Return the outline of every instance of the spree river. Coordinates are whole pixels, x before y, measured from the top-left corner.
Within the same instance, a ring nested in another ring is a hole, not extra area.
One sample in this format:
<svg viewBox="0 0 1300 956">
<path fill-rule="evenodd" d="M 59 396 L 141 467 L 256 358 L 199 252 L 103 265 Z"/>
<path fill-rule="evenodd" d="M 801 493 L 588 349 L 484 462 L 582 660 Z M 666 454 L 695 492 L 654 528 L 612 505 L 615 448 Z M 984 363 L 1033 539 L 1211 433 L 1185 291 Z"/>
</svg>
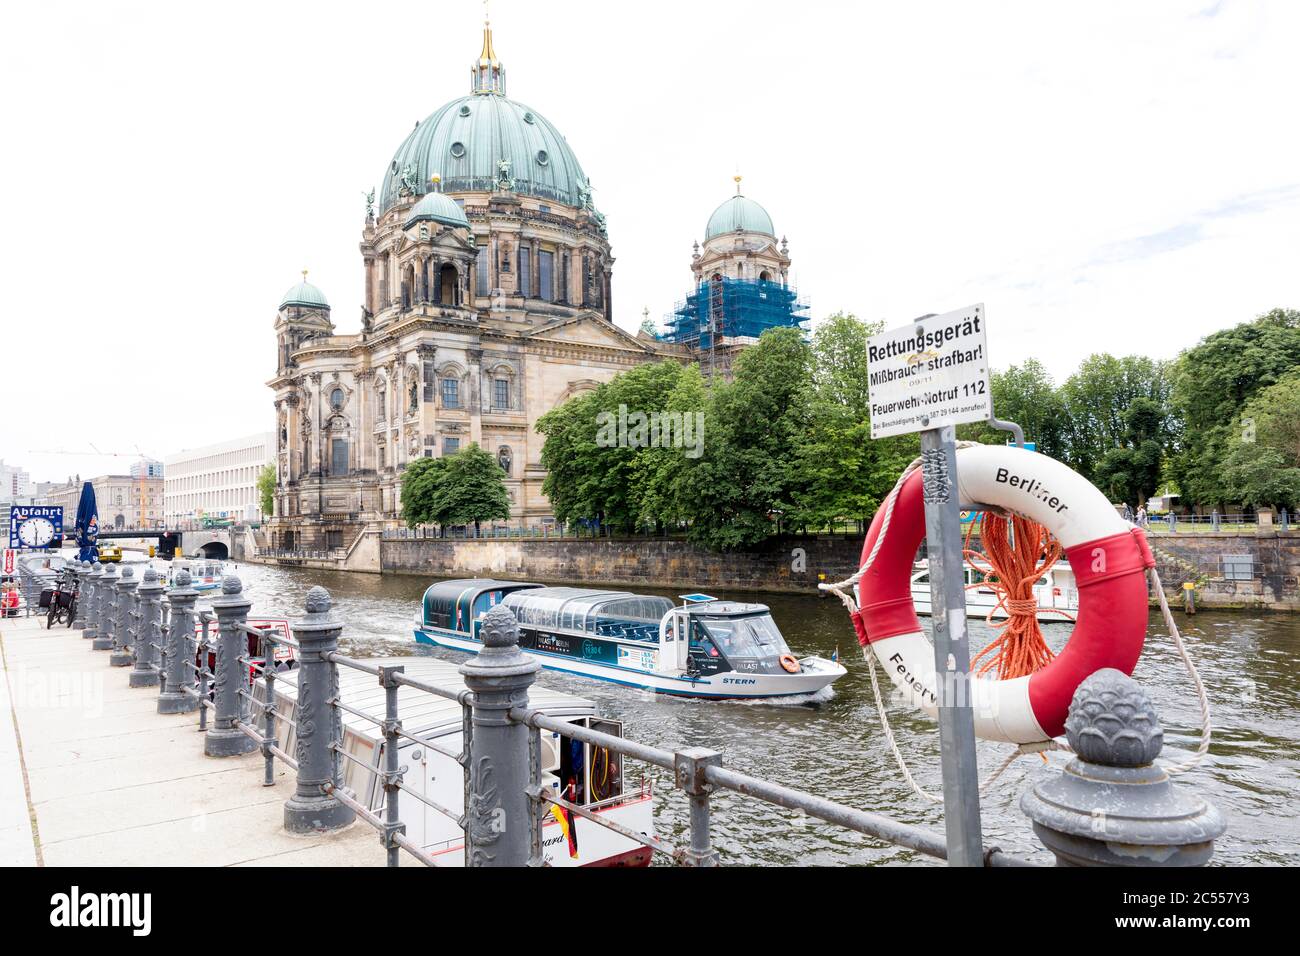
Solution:
<svg viewBox="0 0 1300 956">
<path fill-rule="evenodd" d="M 728 592 L 719 596 L 767 603 L 795 655 L 839 653 L 849 673 L 834 685 L 832 697 L 816 705 L 700 701 L 656 695 L 571 675 L 542 670 L 539 682 L 595 701 L 602 715 L 622 721 L 625 736 L 668 750 L 695 745 L 721 750 L 726 765 L 865 810 L 875 811 L 942 831 L 942 812 L 917 798 L 902 779 L 878 724 L 868 673 L 842 604 L 814 596 Z M 1296 794 L 1300 787 L 1300 616 L 1206 611 L 1190 617 L 1174 612 L 1210 695 L 1215 730 L 1209 757 L 1178 781 L 1217 804 L 1229 826 L 1216 848 L 1215 864 L 1300 864 L 1300 826 Z M 432 655 L 460 662 L 465 655 L 413 644 L 412 620 L 429 579 L 240 565 L 234 568 L 254 602 L 253 615 L 298 617 L 310 586 L 326 586 L 345 625 L 342 650 L 354 656 Z M 714 839 L 725 864 L 872 864 L 937 861 L 747 797 L 720 791 L 714 797 Z M 1165 758 L 1178 757 L 1197 746 L 1199 718 L 1194 690 L 1157 613 L 1152 613 L 1146 646 L 1134 676 L 1149 688 L 1165 730 Z M 983 801 L 984 842 L 1050 864 L 1052 856 L 1038 844 L 1018 804 L 1020 794 L 1052 770 L 1038 756 L 1025 756 L 1006 771 Z M 931 720 L 890 705 L 890 715 L 897 739 L 919 784 L 933 793 L 940 790 L 937 728 Z M 687 804 L 665 771 L 644 768 L 655 781 L 657 831 L 672 844 L 683 843 Z M 979 742 L 981 780 L 1001 763 L 1009 746 Z M 1043 626 L 1049 645 L 1058 650 L 1070 633 L 1067 623 Z M 983 646 L 992 634 L 983 621 L 971 620 L 973 648 Z M 627 761 L 628 779 L 637 780 L 643 765 Z M 1052 753 L 1052 765 L 1064 763 L 1068 755 Z"/>
</svg>

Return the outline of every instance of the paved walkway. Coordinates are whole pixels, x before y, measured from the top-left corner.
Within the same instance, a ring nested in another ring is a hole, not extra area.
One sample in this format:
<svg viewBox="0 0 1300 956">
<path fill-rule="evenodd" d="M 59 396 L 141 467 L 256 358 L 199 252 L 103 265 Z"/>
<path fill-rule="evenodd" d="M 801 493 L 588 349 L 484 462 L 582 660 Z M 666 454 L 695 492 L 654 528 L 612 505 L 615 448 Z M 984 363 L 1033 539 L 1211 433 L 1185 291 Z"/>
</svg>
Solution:
<svg viewBox="0 0 1300 956">
<path fill-rule="evenodd" d="M 39 619 L 0 619 L 0 865 L 150 866 L 155 865 L 384 865 L 384 853 L 375 830 L 360 822 L 337 834 L 300 836 L 287 834 L 282 827 L 282 803 L 292 793 L 293 773 L 278 763 L 275 787 L 262 787 L 263 762 L 259 753 L 225 759 L 205 757 L 195 715 L 159 715 L 156 711 L 157 688 L 128 688 L 128 668 L 109 667 L 107 651 L 94 652 L 79 631 L 60 628 L 47 632 Z"/>
</svg>

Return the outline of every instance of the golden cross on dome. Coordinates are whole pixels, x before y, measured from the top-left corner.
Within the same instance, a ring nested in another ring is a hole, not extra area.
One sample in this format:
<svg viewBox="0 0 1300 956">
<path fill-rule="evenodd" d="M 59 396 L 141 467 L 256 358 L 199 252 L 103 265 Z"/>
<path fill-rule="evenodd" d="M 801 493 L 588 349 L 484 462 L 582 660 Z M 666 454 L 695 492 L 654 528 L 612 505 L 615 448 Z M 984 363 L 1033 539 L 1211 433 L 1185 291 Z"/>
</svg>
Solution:
<svg viewBox="0 0 1300 956">
<path fill-rule="evenodd" d="M 743 177 L 738 173 L 732 177 L 736 185 L 736 194 L 737 196 L 741 195 L 741 189 L 740 185 Z"/>
<path fill-rule="evenodd" d="M 301 272 L 303 278 L 303 282 L 306 283 L 308 271 L 305 267 Z"/>
</svg>

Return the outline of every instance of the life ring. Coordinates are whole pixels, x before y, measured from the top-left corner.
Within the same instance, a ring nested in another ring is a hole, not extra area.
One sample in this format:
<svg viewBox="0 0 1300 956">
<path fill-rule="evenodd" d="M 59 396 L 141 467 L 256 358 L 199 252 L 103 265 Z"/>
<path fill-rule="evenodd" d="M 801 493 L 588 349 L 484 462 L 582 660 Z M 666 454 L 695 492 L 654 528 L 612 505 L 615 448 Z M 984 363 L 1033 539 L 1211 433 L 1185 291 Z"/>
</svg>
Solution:
<svg viewBox="0 0 1300 956">
<path fill-rule="evenodd" d="M 789 673 L 793 674 L 797 674 L 801 672 L 801 666 L 796 658 L 789 653 L 780 655 L 779 662 L 783 669 Z"/>
<path fill-rule="evenodd" d="M 1098 669 L 1113 667 L 1130 675 L 1143 648 L 1148 614 L 1147 569 L 1156 566 L 1143 531 L 1120 518 L 1104 494 L 1079 474 L 1056 460 L 1020 448 L 982 445 L 957 449 L 957 487 L 960 504 L 996 506 L 1043 524 L 1061 542 L 1076 579 L 1080 605 L 1074 630 L 1065 648 L 1050 663 L 1032 675 L 1011 679 L 969 678 L 977 737 L 1021 744 L 1044 741 L 1062 734 L 1069 705 L 1078 685 Z M 933 717 L 937 712 L 934 649 L 922 630 L 912 600 L 910 582 L 914 559 L 925 532 L 921 470 L 916 470 L 900 485 L 891 515 L 887 506 L 878 510 L 865 539 L 860 565 L 865 563 L 888 521 L 886 535 L 871 567 L 860 577 L 854 622 L 861 644 L 868 646 L 907 700 Z"/>
</svg>

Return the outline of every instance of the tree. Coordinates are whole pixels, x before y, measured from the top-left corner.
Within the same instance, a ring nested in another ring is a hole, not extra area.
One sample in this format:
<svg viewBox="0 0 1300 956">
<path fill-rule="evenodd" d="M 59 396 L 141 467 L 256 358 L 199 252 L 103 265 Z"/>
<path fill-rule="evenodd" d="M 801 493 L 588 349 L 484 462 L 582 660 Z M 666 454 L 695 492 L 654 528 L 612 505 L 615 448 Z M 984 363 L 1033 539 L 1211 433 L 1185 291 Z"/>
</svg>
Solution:
<svg viewBox="0 0 1300 956">
<path fill-rule="evenodd" d="M 1033 442 L 1040 453 L 1063 460 L 1067 457 L 1067 427 L 1064 401 L 1046 369 L 1038 360 L 1031 358 L 1021 365 L 1013 365 L 1002 371 L 993 371 L 990 377 L 994 413 L 998 419 L 1014 422 L 1022 427 L 1026 441 Z M 988 444 L 1004 444 L 1011 438 L 1010 433 L 993 429 L 984 422 L 960 427 L 958 437 Z"/>
<path fill-rule="evenodd" d="M 1257 394 L 1243 409 L 1241 415 L 1242 428 L 1228 441 L 1222 469 L 1223 481 L 1228 499 L 1256 506 L 1276 506 L 1293 508 L 1300 504 L 1300 369 Z"/>
<path fill-rule="evenodd" d="M 1170 386 L 1167 364 L 1142 356 L 1116 357 L 1102 352 L 1088 357 L 1061 387 L 1063 459 L 1090 480 L 1096 482 L 1098 466 L 1110 450 L 1124 445 L 1128 429 L 1124 415 L 1137 399 L 1149 399 L 1165 418 L 1160 430 L 1167 435 L 1174 435 L 1175 425 L 1168 413 Z"/>
<path fill-rule="evenodd" d="M 262 515 L 269 518 L 273 516 L 274 502 L 274 495 L 277 478 L 276 466 L 272 464 L 267 464 L 259 472 L 256 483 Z"/>
<path fill-rule="evenodd" d="M 1181 353 L 1172 370 L 1172 401 L 1182 424 L 1181 444 L 1170 469 L 1186 500 L 1205 505 L 1233 501 L 1239 490 L 1227 481 L 1229 473 L 1224 464 L 1243 430 L 1241 418 L 1244 407 L 1258 393 L 1277 382 L 1300 365 L 1300 310 L 1276 309 L 1253 320 L 1205 337 L 1195 346 Z"/>
<path fill-rule="evenodd" d="M 511 508 L 505 473 L 495 458 L 474 442 L 452 455 L 441 459 L 448 462 L 435 502 L 439 523 L 445 525 L 464 525 L 472 523 L 477 533 L 483 521 L 508 520 Z"/>
<path fill-rule="evenodd" d="M 1167 431 L 1165 410 L 1149 398 L 1136 398 L 1123 415 L 1125 433 L 1121 444 L 1105 453 L 1096 468 L 1096 482 L 1114 501 L 1131 502 L 1135 508 L 1141 505 L 1156 489 L 1160 483 Z"/>
<path fill-rule="evenodd" d="M 401 515 L 409 528 L 424 524 L 443 524 L 441 497 L 443 493 L 450 457 L 436 458 L 422 458 L 410 462 L 401 474 Z"/>
</svg>

